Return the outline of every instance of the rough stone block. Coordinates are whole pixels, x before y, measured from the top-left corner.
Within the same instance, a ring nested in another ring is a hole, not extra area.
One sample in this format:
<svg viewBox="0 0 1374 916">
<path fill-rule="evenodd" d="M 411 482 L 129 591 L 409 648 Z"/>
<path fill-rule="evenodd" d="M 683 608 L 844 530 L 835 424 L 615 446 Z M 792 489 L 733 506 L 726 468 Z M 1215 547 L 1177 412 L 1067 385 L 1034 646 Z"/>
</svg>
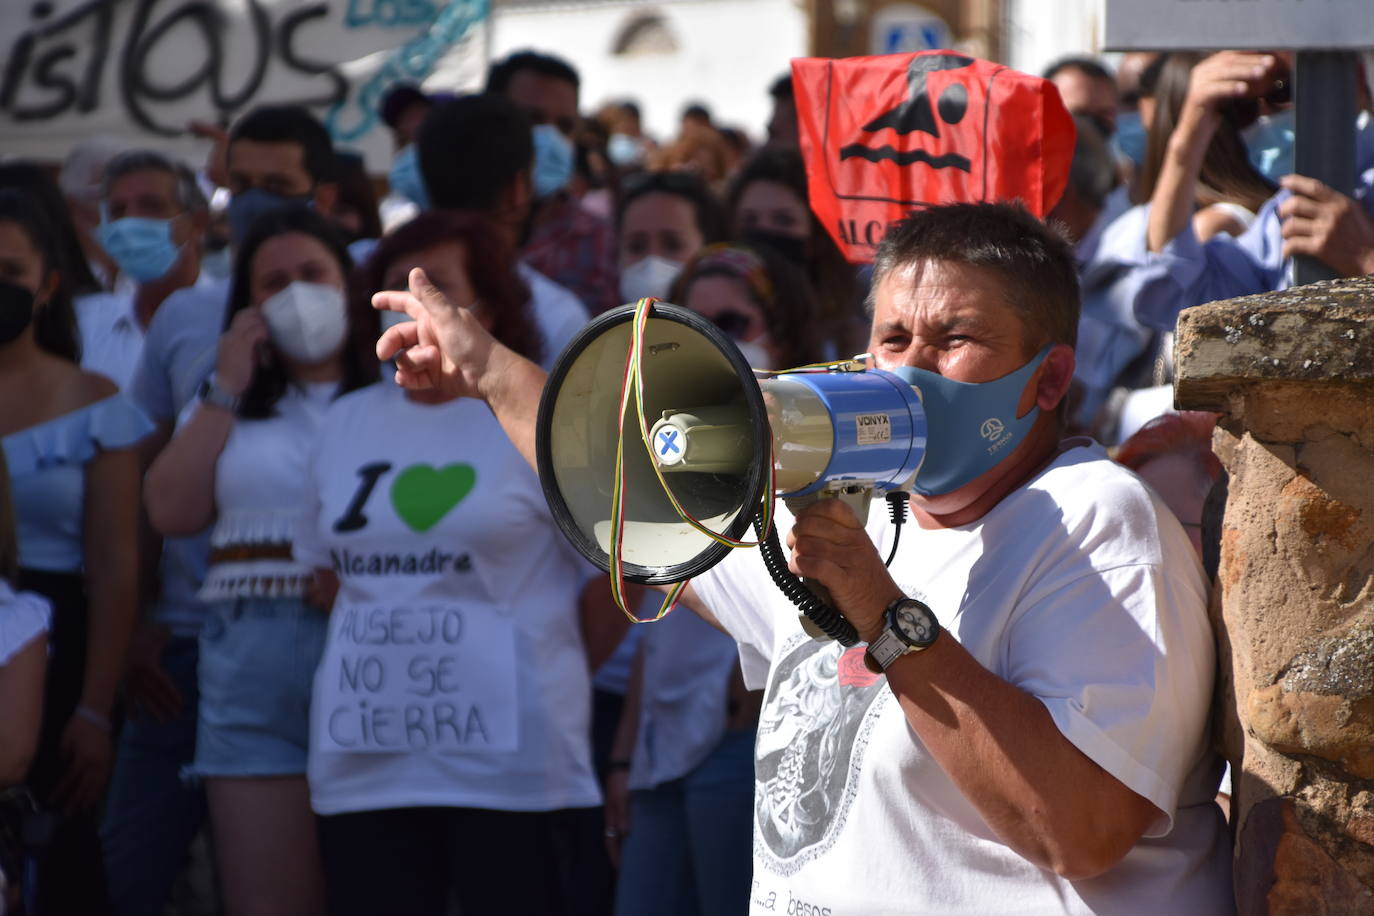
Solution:
<svg viewBox="0 0 1374 916">
<path fill-rule="evenodd" d="M 1274 380 L 1310 383 L 1367 384 L 1374 382 L 1374 322 L 1369 318 L 1374 308 L 1374 277 L 1321 282 L 1280 292 L 1227 300 L 1185 310 L 1178 320 L 1175 355 L 1177 404 L 1186 408 L 1223 412 L 1228 409 L 1230 396 L 1247 383 Z"/>
<path fill-rule="evenodd" d="M 1176 348 L 1176 404 L 1221 413 L 1213 445 L 1230 476 L 1217 586 L 1210 615 L 1224 629 L 1219 635 L 1218 731 L 1238 777 L 1231 811 L 1238 827 L 1235 872 L 1238 909 L 1243 913 L 1374 913 L 1374 658 L 1374 281 L 1374 277 L 1325 283 L 1193 308 L 1180 315 Z"/>
</svg>

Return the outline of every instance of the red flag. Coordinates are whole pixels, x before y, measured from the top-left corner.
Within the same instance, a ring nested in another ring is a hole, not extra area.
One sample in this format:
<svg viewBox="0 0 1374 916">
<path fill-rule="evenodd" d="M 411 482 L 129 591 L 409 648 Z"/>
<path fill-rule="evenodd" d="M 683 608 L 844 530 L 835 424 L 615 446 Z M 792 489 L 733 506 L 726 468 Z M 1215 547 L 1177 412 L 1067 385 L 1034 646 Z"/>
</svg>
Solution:
<svg viewBox="0 0 1374 916">
<path fill-rule="evenodd" d="M 870 262 L 889 225 L 923 206 L 959 202 L 1018 200 L 1041 219 L 1055 206 L 1067 183 L 1075 139 L 1074 123 L 1051 82 L 948 50 L 919 53 L 845 59 L 793 59 L 793 81 L 812 208 L 852 263 Z"/>
</svg>

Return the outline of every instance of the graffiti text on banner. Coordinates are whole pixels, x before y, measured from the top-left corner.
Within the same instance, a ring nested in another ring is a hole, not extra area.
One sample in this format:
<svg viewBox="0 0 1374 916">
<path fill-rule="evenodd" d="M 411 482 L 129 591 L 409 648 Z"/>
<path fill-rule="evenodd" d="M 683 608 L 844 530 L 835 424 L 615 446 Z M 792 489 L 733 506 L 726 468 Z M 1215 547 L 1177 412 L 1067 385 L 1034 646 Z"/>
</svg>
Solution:
<svg viewBox="0 0 1374 916">
<path fill-rule="evenodd" d="M 377 125 L 376 105 L 388 86 L 399 80 L 423 81 L 441 58 L 487 16 L 489 0 L 355 0 L 296 3 L 285 0 L 43 0 L 0 0 L 0 123 L 9 123 L 21 145 L 62 147 L 94 133 L 170 138 L 184 136 L 189 119 L 228 121 L 254 104 L 305 104 L 326 113 L 337 140 L 357 141 Z"/>
</svg>

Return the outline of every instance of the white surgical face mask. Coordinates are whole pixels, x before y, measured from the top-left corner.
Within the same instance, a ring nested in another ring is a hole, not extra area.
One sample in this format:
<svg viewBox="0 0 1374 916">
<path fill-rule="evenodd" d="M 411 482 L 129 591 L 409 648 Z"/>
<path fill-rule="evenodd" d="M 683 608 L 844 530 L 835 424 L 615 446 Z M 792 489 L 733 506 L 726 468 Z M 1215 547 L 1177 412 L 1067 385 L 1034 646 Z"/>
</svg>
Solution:
<svg viewBox="0 0 1374 916">
<path fill-rule="evenodd" d="M 343 292 L 335 287 L 318 283 L 294 282 L 264 302 L 261 307 L 273 343 L 287 357 L 300 363 L 318 363 L 337 353 L 342 345 L 347 331 L 347 317 Z"/>
<path fill-rule="evenodd" d="M 634 303 L 645 297 L 665 298 L 682 267 L 683 263 L 653 255 L 649 255 L 622 269 L 620 276 L 620 291 L 623 303 Z"/>
<path fill-rule="evenodd" d="M 771 356 L 765 347 L 756 341 L 742 341 L 733 341 L 751 368 L 769 371 L 773 369 Z"/>
</svg>

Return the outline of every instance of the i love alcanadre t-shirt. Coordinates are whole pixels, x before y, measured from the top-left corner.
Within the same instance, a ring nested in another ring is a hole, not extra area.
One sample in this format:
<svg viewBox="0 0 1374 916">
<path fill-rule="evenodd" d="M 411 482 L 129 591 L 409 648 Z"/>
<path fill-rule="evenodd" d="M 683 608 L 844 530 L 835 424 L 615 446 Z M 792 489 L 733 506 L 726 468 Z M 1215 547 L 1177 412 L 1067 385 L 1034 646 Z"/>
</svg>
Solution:
<svg viewBox="0 0 1374 916">
<path fill-rule="evenodd" d="M 321 815 L 406 806 L 442 806 L 534 811 L 597 805 L 600 799 L 589 752 L 590 683 L 577 615 L 578 594 L 594 570 L 569 547 L 550 516 L 535 476 L 482 402 L 463 399 L 436 406 L 418 404 L 388 382 L 341 397 L 325 416 L 308 476 L 306 517 L 297 540 L 297 558 L 313 566 L 333 568 L 340 580 L 326 647 L 315 681 L 308 772 L 313 807 Z"/>
</svg>

